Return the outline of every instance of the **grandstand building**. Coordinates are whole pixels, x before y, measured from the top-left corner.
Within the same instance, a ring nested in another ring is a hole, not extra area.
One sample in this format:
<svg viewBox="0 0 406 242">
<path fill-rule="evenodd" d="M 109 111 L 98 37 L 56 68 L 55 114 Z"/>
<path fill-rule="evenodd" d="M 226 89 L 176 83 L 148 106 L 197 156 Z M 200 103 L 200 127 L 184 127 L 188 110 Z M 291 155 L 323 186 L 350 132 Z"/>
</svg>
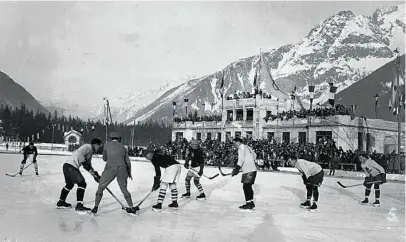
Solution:
<svg viewBox="0 0 406 242">
<path fill-rule="evenodd" d="M 332 139 L 336 142 L 337 147 L 341 146 L 345 150 L 350 150 L 375 151 L 381 153 L 387 153 L 397 149 L 398 123 L 378 119 L 368 119 L 347 114 L 345 115 L 309 116 L 305 118 L 292 117 L 278 118 L 269 118 L 289 109 L 294 110 L 294 103 L 289 100 L 282 102 L 271 99 L 261 98 L 258 94 L 256 98 L 224 100 L 224 108 L 221 116 L 221 120 L 215 121 L 186 121 L 173 123 L 172 137 L 172 141 L 183 138 L 188 140 L 195 139 L 199 140 L 214 139 L 225 141 L 232 139 L 234 137 L 244 137 L 256 139 L 273 139 L 279 143 L 316 143 L 321 139 L 325 138 Z M 405 127 L 403 122 L 402 127 L 402 142 L 404 142 Z M 404 147 L 404 143 L 400 144 Z"/>
</svg>

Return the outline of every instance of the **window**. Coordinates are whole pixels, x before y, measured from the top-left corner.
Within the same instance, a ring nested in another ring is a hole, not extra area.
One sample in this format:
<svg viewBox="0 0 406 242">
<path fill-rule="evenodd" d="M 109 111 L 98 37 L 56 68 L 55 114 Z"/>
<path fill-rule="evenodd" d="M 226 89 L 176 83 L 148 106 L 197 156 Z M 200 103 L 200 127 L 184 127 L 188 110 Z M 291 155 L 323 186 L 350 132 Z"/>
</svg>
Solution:
<svg viewBox="0 0 406 242">
<path fill-rule="evenodd" d="M 183 132 L 177 132 L 175 133 L 176 135 L 176 139 L 177 141 L 181 141 L 183 138 Z"/>
<path fill-rule="evenodd" d="M 236 121 L 242 121 L 243 119 L 243 110 L 241 109 L 237 109 L 236 112 Z"/>
<path fill-rule="evenodd" d="M 358 150 L 363 151 L 363 134 L 362 132 L 358 132 Z"/>
<path fill-rule="evenodd" d="M 231 110 L 227 110 L 227 121 L 233 121 L 233 111 Z"/>
<path fill-rule="evenodd" d="M 267 138 L 268 140 L 272 140 L 274 137 L 274 132 L 267 132 Z"/>
<path fill-rule="evenodd" d="M 247 131 L 246 134 L 246 138 L 250 139 L 251 137 L 252 139 L 252 131 Z"/>
<path fill-rule="evenodd" d="M 289 144 L 290 142 L 290 132 L 283 132 L 283 141 L 285 144 Z"/>
<path fill-rule="evenodd" d="M 239 137 L 240 139 L 241 137 L 241 132 L 235 132 L 235 138 Z"/>
<path fill-rule="evenodd" d="M 306 132 L 299 132 L 298 134 L 299 140 L 299 144 L 305 144 L 306 142 Z"/>
<path fill-rule="evenodd" d="M 72 135 L 73 136 L 69 136 L 68 141 L 70 143 L 77 143 L 77 138 L 76 137 Z"/>
<path fill-rule="evenodd" d="M 217 134 L 217 140 L 220 141 L 221 141 L 222 137 L 222 135 L 219 131 Z"/>
<path fill-rule="evenodd" d="M 209 140 L 211 140 L 212 136 L 211 138 L 211 133 L 209 132 L 208 131 L 206 139 Z"/>
<path fill-rule="evenodd" d="M 226 132 L 226 141 L 230 141 L 231 139 L 231 132 Z"/>
<path fill-rule="evenodd" d="M 248 109 L 246 110 L 247 114 L 246 120 L 249 121 L 253 121 L 253 109 Z"/>
<path fill-rule="evenodd" d="M 316 131 L 316 142 L 318 143 L 322 140 L 331 140 L 332 138 L 332 131 Z"/>
<path fill-rule="evenodd" d="M 200 141 L 201 139 L 201 133 L 196 133 L 196 139 Z"/>
<path fill-rule="evenodd" d="M 266 117 L 271 117 L 272 113 L 272 111 L 266 111 Z"/>
</svg>

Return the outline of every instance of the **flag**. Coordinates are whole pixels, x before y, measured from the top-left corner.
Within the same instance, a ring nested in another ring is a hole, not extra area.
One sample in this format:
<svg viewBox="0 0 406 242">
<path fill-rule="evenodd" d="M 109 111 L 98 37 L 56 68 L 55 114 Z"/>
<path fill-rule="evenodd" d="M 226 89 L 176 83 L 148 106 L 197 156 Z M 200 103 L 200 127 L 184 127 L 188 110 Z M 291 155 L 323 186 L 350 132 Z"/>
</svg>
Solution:
<svg viewBox="0 0 406 242">
<path fill-rule="evenodd" d="M 377 92 L 375 96 L 374 95 L 375 99 L 375 108 L 376 108 L 378 103 L 379 95 Z"/>
<path fill-rule="evenodd" d="M 254 99 L 255 97 L 258 93 L 258 87 L 257 83 L 258 85 L 258 80 L 257 80 L 258 78 L 257 71 L 255 68 L 254 83 L 253 81 L 254 91 Z"/>
<path fill-rule="evenodd" d="M 334 106 L 335 104 L 335 93 L 337 89 L 338 88 L 334 86 L 334 83 L 329 83 L 330 87 L 329 100 L 328 100 L 330 104 L 330 105 Z"/>
<path fill-rule="evenodd" d="M 314 98 L 314 94 L 315 86 L 308 86 L 310 97 L 310 101 L 312 102 Z"/>
<path fill-rule="evenodd" d="M 58 122 L 58 132 L 60 129 L 60 124 Z"/>
<path fill-rule="evenodd" d="M 350 114 L 351 120 L 354 120 L 355 118 L 355 112 L 357 105 L 351 105 L 351 113 Z"/>
<path fill-rule="evenodd" d="M 37 139 L 41 138 L 40 137 L 39 132 L 37 132 Z"/>
<path fill-rule="evenodd" d="M 220 88 L 221 97 L 223 98 L 224 94 L 224 72 L 222 72 L 222 74 Z"/>
<path fill-rule="evenodd" d="M 175 114 L 176 106 L 176 102 L 173 101 L 172 104 L 173 102 L 173 117 Z"/>
<path fill-rule="evenodd" d="M 402 106 L 401 101 L 403 94 L 404 96 L 405 90 L 405 83 L 403 69 L 402 71 L 400 60 L 400 56 L 398 55 L 397 59 L 396 60 L 396 68 L 394 78 L 392 79 L 391 88 L 391 92 L 389 102 L 389 107 L 392 111 L 394 116 L 395 115 L 399 112 L 398 111 L 399 106 Z M 397 54 L 399 54 L 399 50 L 397 48 L 394 52 Z"/>
</svg>

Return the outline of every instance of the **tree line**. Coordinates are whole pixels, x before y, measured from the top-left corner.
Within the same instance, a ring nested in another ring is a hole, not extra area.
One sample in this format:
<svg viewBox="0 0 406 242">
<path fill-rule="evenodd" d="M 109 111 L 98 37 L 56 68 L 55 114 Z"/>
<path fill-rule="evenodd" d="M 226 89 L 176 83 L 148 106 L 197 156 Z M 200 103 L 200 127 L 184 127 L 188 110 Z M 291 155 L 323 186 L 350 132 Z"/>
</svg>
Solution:
<svg viewBox="0 0 406 242">
<path fill-rule="evenodd" d="M 59 115 L 56 110 L 53 114 L 30 110 L 23 104 L 19 107 L 12 107 L 8 105 L 0 105 L 0 139 L 7 141 L 27 142 L 31 141 L 39 143 L 64 143 L 64 133 L 72 129 L 82 133 L 83 137 L 85 143 L 89 143 L 91 139 L 95 137 L 99 138 L 105 142 L 106 140 L 106 125 L 101 121 L 83 120 L 78 117 Z M 171 140 L 171 126 L 166 124 L 151 120 L 144 122 L 139 122 L 135 125 L 127 125 L 123 123 L 114 123 L 108 124 L 107 133 L 114 131 L 120 132 L 123 137 L 122 141 L 126 145 L 143 146 L 147 146 L 151 143 L 165 143 Z M 134 133 L 134 139 L 131 138 Z"/>
</svg>

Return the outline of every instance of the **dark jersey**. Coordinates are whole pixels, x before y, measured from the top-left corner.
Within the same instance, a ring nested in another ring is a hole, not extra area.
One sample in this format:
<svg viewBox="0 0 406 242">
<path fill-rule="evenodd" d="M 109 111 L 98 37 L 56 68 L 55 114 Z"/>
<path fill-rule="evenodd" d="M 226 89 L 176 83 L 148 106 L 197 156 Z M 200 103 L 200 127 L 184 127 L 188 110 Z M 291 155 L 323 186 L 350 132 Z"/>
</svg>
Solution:
<svg viewBox="0 0 406 242">
<path fill-rule="evenodd" d="M 203 150 L 200 148 L 194 149 L 190 148 L 188 151 L 188 158 L 191 162 L 190 166 L 193 168 L 203 165 L 204 165 L 204 157 Z"/>
<path fill-rule="evenodd" d="M 156 174 L 156 176 L 161 176 L 161 174 L 160 167 L 165 168 L 166 168 L 172 165 L 179 164 L 172 156 L 168 155 L 155 153 L 152 158 L 151 162 L 154 166 Z"/>
<path fill-rule="evenodd" d="M 23 149 L 24 160 L 25 159 L 27 159 L 29 155 L 33 154 L 34 155 L 33 159 L 37 159 L 36 158 L 38 154 L 37 149 L 34 145 L 32 149 L 28 146 L 25 146 Z"/>
</svg>

